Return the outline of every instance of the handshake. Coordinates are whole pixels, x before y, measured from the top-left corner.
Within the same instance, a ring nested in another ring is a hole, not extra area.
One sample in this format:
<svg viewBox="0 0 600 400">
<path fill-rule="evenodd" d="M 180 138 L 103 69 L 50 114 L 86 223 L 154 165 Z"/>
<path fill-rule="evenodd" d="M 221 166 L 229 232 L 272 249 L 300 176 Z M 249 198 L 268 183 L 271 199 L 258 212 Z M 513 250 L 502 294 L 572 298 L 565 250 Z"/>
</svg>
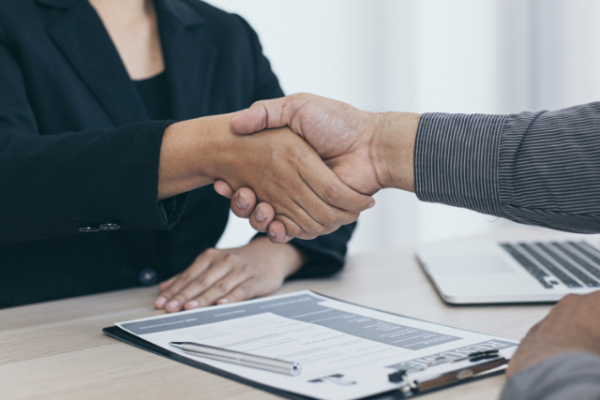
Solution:
<svg viewBox="0 0 600 400">
<path fill-rule="evenodd" d="M 246 149 L 238 149 L 249 153 L 242 158 L 251 161 L 244 165 L 237 164 L 236 173 L 223 173 L 216 177 L 214 187 L 218 193 L 231 199 L 231 209 L 238 217 L 249 218 L 253 228 L 261 232 L 268 232 L 269 239 L 275 243 L 283 243 L 293 238 L 310 239 L 333 232 L 343 225 L 354 222 L 361 212 L 374 206 L 375 202 L 371 196 L 381 189 L 393 187 L 414 192 L 414 146 L 420 115 L 409 113 L 375 114 L 359 110 L 345 103 L 309 94 L 297 94 L 282 98 L 258 102 L 232 119 L 229 125 L 235 134 L 262 138 L 261 142 L 268 147 L 253 153 L 254 143 Z M 239 170 L 247 171 L 240 175 Z"/>
</svg>

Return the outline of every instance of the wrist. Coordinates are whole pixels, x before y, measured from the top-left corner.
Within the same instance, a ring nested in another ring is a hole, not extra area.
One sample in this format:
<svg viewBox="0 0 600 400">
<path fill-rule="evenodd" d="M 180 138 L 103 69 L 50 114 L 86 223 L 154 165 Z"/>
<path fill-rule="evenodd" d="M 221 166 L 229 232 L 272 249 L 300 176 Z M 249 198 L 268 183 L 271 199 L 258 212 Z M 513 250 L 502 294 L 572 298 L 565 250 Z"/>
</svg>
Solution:
<svg viewBox="0 0 600 400">
<path fill-rule="evenodd" d="M 372 162 L 380 185 L 384 188 L 395 188 L 415 192 L 414 177 L 414 151 L 417 132 L 421 115 L 414 113 L 380 113 L 371 115 L 370 124 L 372 131 L 371 149 L 370 150 Z"/>
<path fill-rule="evenodd" d="M 247 256 L 258 261 L 265 262 L 282 273 L 284 278 L 289 276 L 298 271 L 305 262 L 305 257 L 302 252 L 297 249 L 294 245 L 288 243 L 282 244 L 275 244 L 269 241 L 267 237 L 261 236 L 254 239 L 247 245 L 241 248 L 248 251 Z"/>
<path fill-rule="evenodd" d="M 174 123 L 165 130 L 162 141 L 159 166 L 159 183 L 158 194 L 159 200 L 182 193 L 213 183 L 218 176 L 219 165 L 218 161 L 225 161 L 228 152 L 223 150 L 225 144 L 233 133 L 228 124 L 235 114 L 205 117 Z"/>
</svg>

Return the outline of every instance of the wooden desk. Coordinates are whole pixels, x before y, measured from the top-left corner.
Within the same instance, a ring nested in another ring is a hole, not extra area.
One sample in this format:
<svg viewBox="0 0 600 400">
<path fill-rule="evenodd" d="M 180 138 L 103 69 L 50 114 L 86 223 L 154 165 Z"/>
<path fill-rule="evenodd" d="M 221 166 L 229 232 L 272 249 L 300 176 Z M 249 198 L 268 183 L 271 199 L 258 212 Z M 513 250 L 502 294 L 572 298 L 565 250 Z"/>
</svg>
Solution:
<svg viewBox="0 0 600 400">
<path fill-rule="evenodd" d="M 8 309 L 0 310 L 0 396 L 3 400 L 24 399 L 62 400 L 125 399 L 161 400 L 212 399 L 276 399 L 277 397 L 166 359 L 121 343 L 102 334 L 101 329 L 115 322 L 161 314 L 152 305 L 159 290 L 154 287 L 135 289 Z M 344 272 L 338 276 L 330 279 L 297 281 L 286 284 L 278 293 L 284 293 L 308 288 L 320 293 L 379 309 L 462 328 L 514 339 L 522 338 L 530 326 L 545 316 L 549 309 L 549 305 L 516 306 L 450 307 L 442 302 L 415 261 L 411 248 L 402 248 L 351 257 Z M 505 380 L 502 375 L 421 397 L 425 400 L 444 399 L 496 399 Z"/>
</svg>

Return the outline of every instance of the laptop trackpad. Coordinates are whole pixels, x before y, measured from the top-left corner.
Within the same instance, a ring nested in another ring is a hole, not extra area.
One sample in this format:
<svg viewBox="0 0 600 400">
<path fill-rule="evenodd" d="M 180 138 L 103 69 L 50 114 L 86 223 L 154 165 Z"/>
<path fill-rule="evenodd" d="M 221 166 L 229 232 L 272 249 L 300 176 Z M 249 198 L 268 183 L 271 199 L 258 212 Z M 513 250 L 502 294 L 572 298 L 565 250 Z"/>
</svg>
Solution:
<svg viewBox="0 0 600 400">
<path fill-rule="evenodd" d="M 458 257 L 448 257 L 430 260 L 427 267 L 439 274 L 479 274 L 502 273 L 510 273 L 514 272 L 510 266 L 506 264 L 502 258 L 495 256 L 462 256 Z"/>
</svg>

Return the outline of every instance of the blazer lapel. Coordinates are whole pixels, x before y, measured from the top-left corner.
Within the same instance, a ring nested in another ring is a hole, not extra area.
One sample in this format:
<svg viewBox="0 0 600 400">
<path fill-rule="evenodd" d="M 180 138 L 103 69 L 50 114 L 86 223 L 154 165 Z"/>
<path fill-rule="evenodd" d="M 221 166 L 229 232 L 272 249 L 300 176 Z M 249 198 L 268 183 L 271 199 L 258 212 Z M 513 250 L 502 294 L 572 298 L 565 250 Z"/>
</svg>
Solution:
<svg viewBox="0 0 600 400">
<path fill-rule="evenodd" d="M 68 13 L 48 27 L 48 34 L 69 60 L 82 79 L 93 93 L 109 115 L 116 126 L 122 126 L 130 123 L 148 119 L 147 112 L 131 80 L 115 47 L 99 17 L 87 0 L 77 2 L 70 7 Z"/>
<path fill-rule="evenodd" d="M 157 11 L 162 46 L 170 92 L 171 109 L 173 119 L 180 120 L 195 118 L 206 115 L 210 112 L 209 101 L 211 82 L 217 58 L 217 48 L 205 38 L 202 30 L 203 18 L 184 1 L 162 0 L 155 0 Z"/>
</svg>

